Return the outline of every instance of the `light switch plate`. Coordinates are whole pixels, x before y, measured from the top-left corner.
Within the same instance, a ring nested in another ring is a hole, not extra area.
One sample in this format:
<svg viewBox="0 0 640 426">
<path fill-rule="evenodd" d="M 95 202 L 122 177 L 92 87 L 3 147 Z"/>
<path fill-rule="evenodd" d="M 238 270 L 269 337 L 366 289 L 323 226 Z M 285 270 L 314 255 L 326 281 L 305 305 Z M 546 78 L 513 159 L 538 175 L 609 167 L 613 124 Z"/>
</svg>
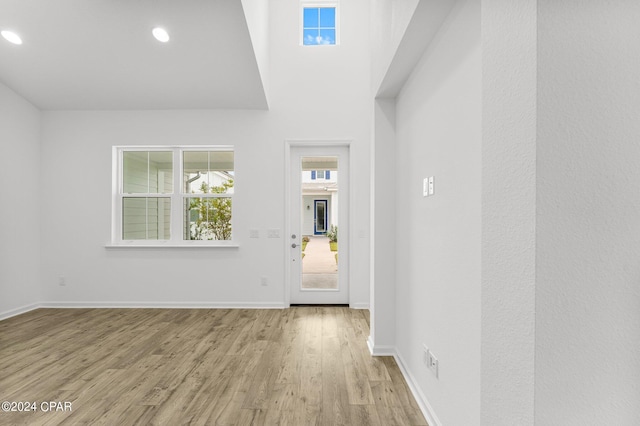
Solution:
<svg viewBox="0 0 640 426">
<path fill-rule="evenodd" d="M 423 195 L 424 197 L 428 197 L 429 195 L 429 178 L 424 178 L 423 181 Z"/>
<path fill-rule="evenodd" d="M 268 232 L 268 238 L 280 238 L 280 229 L 269 229 Z"/>
<path fill-rule="evenodd" d="M 429 196 L 434 195 L 434 177 L 432 176 L 428 178 L 428 194 Z"/>
<path fill-rule="evenodd" d="M 249 237 L 252 238 L 259 238 L 259 230 L 257 229 L 250 229 L 249 232 Z"/>
</svg>

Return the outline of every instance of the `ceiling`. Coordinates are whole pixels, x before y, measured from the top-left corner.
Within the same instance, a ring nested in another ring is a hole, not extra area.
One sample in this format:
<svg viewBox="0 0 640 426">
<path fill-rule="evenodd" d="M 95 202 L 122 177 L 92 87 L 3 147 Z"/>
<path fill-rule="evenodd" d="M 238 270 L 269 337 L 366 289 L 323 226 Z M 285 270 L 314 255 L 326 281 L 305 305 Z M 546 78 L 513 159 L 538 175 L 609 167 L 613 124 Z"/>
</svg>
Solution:
<svg viewBox="0 0 640 426">
<path fill-rule="evenodd" d="M 267 101 L 241 0 L 0 0 L 0 30 L 12 30 L 21 36 L 23 45 L 13 45 L 0 38 L 0 80 L 42 110 L 185 109 L 220 108 L 267 109 Z M 162 26 L 169 32 L 171 39 L 168 43 L 159 43 L 150 32 L 156 26 Z"/>
<path fill-rule="evenodd" d="M 338 158 L 334 156 L 317 156 L 315 157 L 303 157 L 301 162 L 301 166 L 303 171 L 316 170 L 338 170 Z"/>
</svg>

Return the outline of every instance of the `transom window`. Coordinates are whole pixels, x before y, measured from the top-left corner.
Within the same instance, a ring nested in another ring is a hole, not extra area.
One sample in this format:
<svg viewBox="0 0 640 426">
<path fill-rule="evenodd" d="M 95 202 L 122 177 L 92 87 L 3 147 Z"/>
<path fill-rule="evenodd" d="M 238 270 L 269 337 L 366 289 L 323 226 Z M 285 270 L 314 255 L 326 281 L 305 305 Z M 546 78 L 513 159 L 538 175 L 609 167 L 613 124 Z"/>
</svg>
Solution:
<svg viewBox="0 0 640 426">
<path fill-rule="evenodd" d="M 310 5 L 303 5 L 302 12 L 302 45 L 337 45 L 337 8 L 333 5 L 320 6 Z"/>
<path fill-rule="evenodd" d="M 169 242 L 178 245 L 189 245 L 197 242 L 211 244 L 230 242 L 232 238 L 232 202 L 234 191 L 234 152 L 232 147 L 209 146 L 205 147 L 173 147 L 169 148 L 137 147 L 119 147 L 114 149 L 114 159 L 117 169 L 117 187 L 114 193 L 114 243 L 141 244 L 157 244 Z"/>
</svg>

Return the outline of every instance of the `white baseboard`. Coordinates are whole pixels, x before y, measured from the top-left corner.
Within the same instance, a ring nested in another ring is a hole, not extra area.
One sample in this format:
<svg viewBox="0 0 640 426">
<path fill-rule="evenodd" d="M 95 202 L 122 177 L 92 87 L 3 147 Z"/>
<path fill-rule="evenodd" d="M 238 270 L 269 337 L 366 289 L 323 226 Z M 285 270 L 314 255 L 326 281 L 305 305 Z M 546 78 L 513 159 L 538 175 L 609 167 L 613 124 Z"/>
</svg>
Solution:
<svg viewBox="0 0 640 426">
<path fill-rule="evenodd" d="M 372 356 L 395 356 L 396 350 L 394 346 L 375 345 L 370 335 L 367 340 L 367 345 Z"/>
<path fill-rule="evenodd" d="M 188 309 L 285 309 L 285 304 L 277 302 L 269 302 L 265 303 L 259 302 L 215 302 L 211 303 L 203 302 L 43 302 L 38 307 L 46 308 L 133 308 Z"/>
<path fill-rule="evenodd" d="M 350 304 L 350 308 L 353 309 L 367 309 L 367 311 L 370 307 L 368 302 L 367 304 L 366 302 L 364 303 L 354 303 Z"/>
<path fill-rule="evenodd" d="M 14 309 L 0 313 L 0 321 L 3 320 L 25 313 L 38 308 L 40 307 L 40 303 L 36 303 L 28 305 L 27 305 Z"/>
<path fill-rule="evenodd" d="M 400 354 L 395 350 L 394 357 L 414 397 L 427 421 L 430 426 L 442 426 L 432 407 L 418 386 L 416 381 L 406 367 L 406 364 Z"/>
</svg>

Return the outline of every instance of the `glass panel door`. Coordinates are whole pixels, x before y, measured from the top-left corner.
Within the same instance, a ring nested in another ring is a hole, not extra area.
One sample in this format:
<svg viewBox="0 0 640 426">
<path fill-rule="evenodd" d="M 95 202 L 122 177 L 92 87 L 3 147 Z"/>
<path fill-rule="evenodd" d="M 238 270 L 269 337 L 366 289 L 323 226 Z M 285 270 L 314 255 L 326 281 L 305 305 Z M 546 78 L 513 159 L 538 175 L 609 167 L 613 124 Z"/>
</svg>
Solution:
<svg viewBox="0 0 640 426">
<path fill-rule="evenodd" d="M 290 277 L 291 303 L 318 304 L 341 304 L 348 303 L 348 210 L 348 147 L 293 147 L 291 153 L 291 202 L 290 225 L 292 244 Z M 338 239 L 338 228 L 344 233 L 342 239 Z M 318 179 L 318 170 L 322 171 L 323 179 Z"/>
</svg>

